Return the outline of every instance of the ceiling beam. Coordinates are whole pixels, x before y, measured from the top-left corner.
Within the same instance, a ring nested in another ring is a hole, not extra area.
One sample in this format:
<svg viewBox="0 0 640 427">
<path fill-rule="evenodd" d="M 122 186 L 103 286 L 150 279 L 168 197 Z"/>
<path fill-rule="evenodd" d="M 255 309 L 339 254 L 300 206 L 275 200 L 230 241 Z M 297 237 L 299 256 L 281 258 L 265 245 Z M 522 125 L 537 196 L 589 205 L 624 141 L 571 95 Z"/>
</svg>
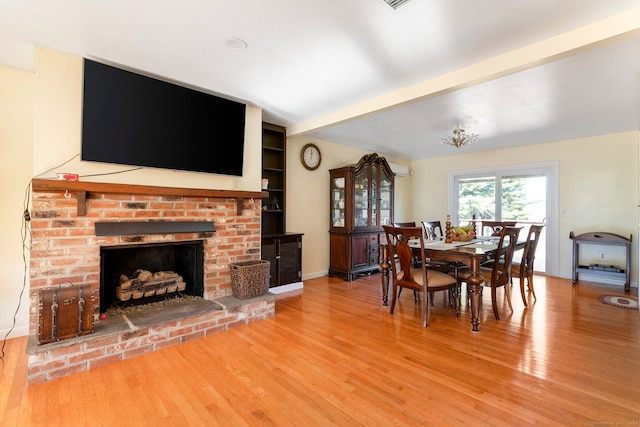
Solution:
<svg viewBox="0 0 640 427">
<path fill-rule="evenodd" d="M 640 7 L 616 15 L 584 26 L 576 29 L 523 47 L 455 71 L 351 106 L 304 122 L 288 126 L 287 136 L 296 136 L 393 108 L 492 80 L 558 60 L 591 49 L 628 38 L 640 36 Z"/>
</svg>

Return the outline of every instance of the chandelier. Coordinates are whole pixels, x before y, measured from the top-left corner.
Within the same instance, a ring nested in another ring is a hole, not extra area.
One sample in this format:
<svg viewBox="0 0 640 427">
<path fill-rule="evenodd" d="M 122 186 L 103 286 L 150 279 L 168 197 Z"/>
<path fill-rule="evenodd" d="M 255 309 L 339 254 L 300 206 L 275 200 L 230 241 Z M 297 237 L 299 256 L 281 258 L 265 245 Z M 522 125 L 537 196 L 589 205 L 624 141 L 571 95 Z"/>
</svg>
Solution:
<svg viewBox="0 0 640 427">
<path fill-rule="evenodd" d="M 474 142 L 478 139 L 478 134 L 468 134 L 470 135 L 465 134 L 465 129 L 458 128 L 453 130 L 454 136 L 452 137 L 447 137 L 442 139 L 440 143 L 453 146 L 457 148 L 461 148 L 462 146 L 470 144 Z"/>
</svg>

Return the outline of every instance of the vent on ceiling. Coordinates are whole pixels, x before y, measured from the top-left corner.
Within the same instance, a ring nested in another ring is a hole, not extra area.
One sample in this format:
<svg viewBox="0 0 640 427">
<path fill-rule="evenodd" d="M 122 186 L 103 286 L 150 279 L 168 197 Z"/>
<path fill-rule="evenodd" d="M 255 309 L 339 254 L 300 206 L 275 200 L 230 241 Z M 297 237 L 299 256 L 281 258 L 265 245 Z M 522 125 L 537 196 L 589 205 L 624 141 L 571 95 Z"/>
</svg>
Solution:
<svg viewBox="0 0 640 427">
<path fill-rule="evenodd" d="M 385 2 L 386 3 L 394 9 L 398 9 L 401 6 L 409 2 L 411 0 L 384 0 Z"/>
</svg>

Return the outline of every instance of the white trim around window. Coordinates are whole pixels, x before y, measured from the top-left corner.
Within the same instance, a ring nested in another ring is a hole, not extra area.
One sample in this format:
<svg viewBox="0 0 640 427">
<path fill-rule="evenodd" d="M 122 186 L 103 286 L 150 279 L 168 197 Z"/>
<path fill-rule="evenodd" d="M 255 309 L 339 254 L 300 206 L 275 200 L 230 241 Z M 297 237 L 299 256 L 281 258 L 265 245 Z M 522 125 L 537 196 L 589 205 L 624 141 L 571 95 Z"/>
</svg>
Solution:
<svg viewBox="0 0 640 427">
<path fill-rule="evenodd" d="M 547 178 L 547 212 L 545 220 L 546 228 L 546 275 L 558 276 L 559 272 L 558 258 L 559 236 L 559 217 L 558 213 L 559 199 L 559 161 L 550 162 L 499 166 L 488 168 L 450 171 L 448 175 L 448 211 L 456 216 L 452 218 L 452 222 L 457 223 L 457 199 L 454 195 L 456 178 L 466 177 L 493 175 L 497 176 L 510 175 L 544 174 Z"/>
</svg>

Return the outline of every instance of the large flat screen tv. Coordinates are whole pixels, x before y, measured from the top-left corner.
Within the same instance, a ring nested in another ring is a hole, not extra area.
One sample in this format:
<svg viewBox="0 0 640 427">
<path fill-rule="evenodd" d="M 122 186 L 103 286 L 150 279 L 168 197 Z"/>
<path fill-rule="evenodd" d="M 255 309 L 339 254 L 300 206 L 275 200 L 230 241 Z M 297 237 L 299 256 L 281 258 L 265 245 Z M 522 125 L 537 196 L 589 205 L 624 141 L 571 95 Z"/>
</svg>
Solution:
<svg viewBox="0 0 640 427">
<path fill-rule="evenodd" d="M 93 61 L 85 58 L 82 121 L 82 160 L 128 165 L 242 176 L 244 147 L 245 119 L 246 104 L 233 101 Z"/>
</svg>

